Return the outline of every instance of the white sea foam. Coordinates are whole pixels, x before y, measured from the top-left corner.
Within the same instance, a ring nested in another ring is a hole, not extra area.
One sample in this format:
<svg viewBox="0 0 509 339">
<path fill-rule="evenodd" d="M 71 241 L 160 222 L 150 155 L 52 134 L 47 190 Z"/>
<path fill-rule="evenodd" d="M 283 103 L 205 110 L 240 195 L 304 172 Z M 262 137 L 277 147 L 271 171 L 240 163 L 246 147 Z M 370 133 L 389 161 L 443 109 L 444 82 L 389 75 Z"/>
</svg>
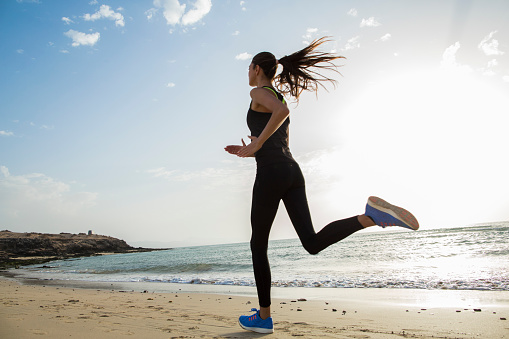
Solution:
<svg viewBox="0 0 509 339">
<path fill-rule="evenodd" d="M 360 232 L 328 248 L 318 255 L 312 256 L 306 253 L 297 239 L 271 241 L 269 247 L 269 258 L 271 263 L 273 286 L 281 287 L 336 288 L 402 288 L 425 289 L 480 290 L 509 290 L 509 222 L 461 228 L 396 232 L 384 231 L 373 233 Z M 115 282 L 166 283 L 212 285 L 254 286 L 249 243 L 180 248 L 166 251 L 112 255 L 51 262 L 43 265 L 28 266 L 15 272 L 41 279 Z"/>
</svg>

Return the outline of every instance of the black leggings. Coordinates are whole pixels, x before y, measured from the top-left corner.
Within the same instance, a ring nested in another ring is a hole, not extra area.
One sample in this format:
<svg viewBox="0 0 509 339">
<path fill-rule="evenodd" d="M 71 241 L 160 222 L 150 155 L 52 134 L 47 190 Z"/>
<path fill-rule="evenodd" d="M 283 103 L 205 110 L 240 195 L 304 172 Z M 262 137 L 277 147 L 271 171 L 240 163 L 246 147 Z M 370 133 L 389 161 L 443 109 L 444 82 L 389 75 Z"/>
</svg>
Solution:
<svg viewBox="0 0 509 339">
<path fill-rule="evenodd" d="M 281 199 L 284 202 L 287 212 L 304 248 L 311 254 L 316 254 L 324 249 L 363 228 L 356 216 L 349 218 L 332 222 L 316 233 L 313 227 L 306 196 L 304 178 L 297 163 L 278 163 L 258 168 L 253 190 L 251 217 L 252 235 L 250 244 L 251 248 L 254 272 L 260 307 L 269 307 L 271 303 L 270 299 L 271 275 L 267 254 L 269 233 Z"/>
</svg>

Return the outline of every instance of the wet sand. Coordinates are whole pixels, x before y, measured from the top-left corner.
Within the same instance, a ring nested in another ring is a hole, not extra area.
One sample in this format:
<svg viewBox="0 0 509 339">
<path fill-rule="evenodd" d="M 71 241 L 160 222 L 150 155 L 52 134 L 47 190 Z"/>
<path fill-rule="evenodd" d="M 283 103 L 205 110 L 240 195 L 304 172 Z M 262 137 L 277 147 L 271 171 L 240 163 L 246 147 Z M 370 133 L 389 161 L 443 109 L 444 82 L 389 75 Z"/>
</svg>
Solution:
<svg viewBox="0 0 509 339">
<path fill-rule="evenodd" d="M 0 277 L 0 338 L 117 338 L 121 337 L 140 338 L 254 338 L 267 336 L 244 331 L 237 322 L 239 314 L 250 314 L 250 309 L 258 306 L 253 288 L 239 288 L 217 289 L 217 293 L 209 293 L 214 287 L 205 289 L 206 294 L 191 286 L 179 285 L 175 292 L 155 292 L 157 285 L 151 290 L 121 290 L 129 286 L 102 285 L 79 288 L 67 282 L 66 287 L 45 285 L 21 284 L 13 279 Z M 275 326 L 274 338 L 483 338 L 509 338 L 509 298 L 509 291 L 444 291 L 377 289 L 306 289 L 282 288 L 275 289 L 272 307 Z"/>
</svg>

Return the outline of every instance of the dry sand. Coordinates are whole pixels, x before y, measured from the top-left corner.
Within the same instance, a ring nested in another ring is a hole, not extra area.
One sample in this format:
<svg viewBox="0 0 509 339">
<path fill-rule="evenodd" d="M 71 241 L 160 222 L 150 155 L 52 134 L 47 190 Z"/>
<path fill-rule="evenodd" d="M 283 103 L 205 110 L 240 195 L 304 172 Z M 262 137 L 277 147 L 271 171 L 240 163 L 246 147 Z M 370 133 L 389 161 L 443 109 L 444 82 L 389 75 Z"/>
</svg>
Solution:
<svg viewBox="0 0 509 339">
<path fill-rule="evenodd" d="M 233 295 L 186 293 L 160 293 L 133 291 L 82 289 L 67 287 L 23 285 L 14 280 L 0 277 L 0 338 L 119 338 L 123 337 L 138 338 L 255 338 L 269 336 L 276 338 L 302 337 L 307 338 L 484 338 L 488 339 L 509 338 L 509 309 L 509 292 L 392 290 L 384 289 L 329 289 L 323 294 L 307 289 L 298 291 L 312 296 L 306 301 L 300 301 L 296 298 L 273 299 L 273 316 L 275 323 L 275 333 L 271 335 L 261 335 L 242 330 L 237 323 L 239 314 L 250 314 L 250 309 L 256 306 L 256 298 Z"/>
</svg>

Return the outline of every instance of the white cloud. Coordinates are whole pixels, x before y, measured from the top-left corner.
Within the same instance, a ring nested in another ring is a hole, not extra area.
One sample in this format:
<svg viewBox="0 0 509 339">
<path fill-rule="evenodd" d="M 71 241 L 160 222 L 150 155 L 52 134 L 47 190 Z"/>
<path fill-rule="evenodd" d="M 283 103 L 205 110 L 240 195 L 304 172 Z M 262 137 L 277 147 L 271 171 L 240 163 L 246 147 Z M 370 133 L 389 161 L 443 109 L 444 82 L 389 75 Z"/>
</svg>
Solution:
<svg viewBox="0 0 509 339">
<path fill-rule="evenodd" d="M 457 54 L 460 49 L 461 45 L 458 41 L 456 43 L 450 46 L 444 51 L 441 62 L 441 68 L 450 72 L 453 72 L 467 74 L 474 72 L 474 70 L 471 66 L 463 64 L 457 61 Z M 497 59 L 493 59 L 488 61 L 485 67 L 481 67 L 476 69 L 475 71 L 480 73 L 485 76 L 492 76 L 497 75 L 493 69 L 497 67 L 499 63 Z M 484 45 L 480 44 L 479 47 L 480 49 L 487 48 L 487 50 L 491 50 L 487 46 L 490 44 Z M 486 42 L 492 38 L 492 33 L 482 41 Z"/>
<path fill-rule="evenodd" d="M 30 122 L 30 126 L 35 127 L 41 129 L 50 130 L 54 129 L 54 126 L 47 125 L 45 124 L 39 125 L 33 122 Z"/>
<path fill-rule="evenodd" d="M 166 87 L 171 88 L 175 87 L 176 85 L 177 84 L 171 82 L 167 84 Z"/>
<path fill-rule="evenodd" d="M 209 13 L 211 9 L 212 5 L 211 0 L 197 0 L 194 5 L 194 8 L 185 13 L 182 18 L 182 25 L 190 25 L 194 24 L 199 21 Z"/>
<path fill-rule="evenodd" d="M 385 41 L 383 42 L 387 41 L 392 37 L 391 34 L 388 33 L 386 34 L 380 38 L 380 41 Z"/>
<path fill-rule="evenodd" d="M 492 60 L 488 62 L 488 67 L 490 67 L 490 68 L 498 65 L 498 61 L 495 59 Z"/>
<path fill-rule="evenodd" d="M 240 1 L 240 4 L 242 11 L 247 11 L 247 8 L 245 7 L 246 1 Z"/>
<path fill-rule="evenodd" d="M 115 25 L 118 26 L 124 27 L 125 24 L 123 15 L 119 13 L 113 11 L 109 6 L 105 5 L 101 5 L 99 11 L 93 14 L 86 14 L 82 17 L 87 21 L 94 21 L 99 19 L 104 18 L 112 20 L 115 20 Z"/>
<path fill-rule="evenodd" d="M 198 0 L 193 4 L 193 8 L 186 12 L 186 4 L 180 4 L 179 0 L 154 0 L 153 4 L 156 8 L 163 8 L 163 13 L 168 25 L 174 26 L 180 24 L 185 26 L 194 24 L 198 22 L 210 12 L 212 5 L 211 0 Z"/>
<path fill-rule="evenodd" d="M 0 136 L 12 136 L 15 134 L 12 132 L 0 130 Z"/>
<path fill-rule="evenodd" d="M 493 76 L 497 73 L 495 73 L 492 68 L 498 66 L 498 62 L 496 59 L 492 59 L 487 63 L 487 67 L 480 70 L 484 71 L 483 72 L 483 75 L 489 76 Z"/>
<path fill-rule="evenodd" d="M 470 67 L 466 65 L 459 64 L 456 59 L 456 55 L 461 46 L 459 42 L 456 43 L 448 47 L 444 52 L 442 57 L 441 66 L 444 69 L 451 71 L 458 71 L 468 73 L 472 71 Z"/>
<path fill-rule="evenodd" d="M 313 36 L 316 36 L 317 31 L 318 33 L 318 28 L 309 28 L 306 30 L 306 34 L 301 37 L 306 40 L 303 41 L 303 44 L 308 45 L 309 45 L 311 40 L 313 40 Z"/>
<path fill-rule="evenodd" d="M 232 34 L 233 36 L 237 36 L 240 35 L 240 31 L 236 30 L 238 31 L 236 31 L 233 33 Z"/>
<path fill-rule="evenodd" d="M 97 0 L 93 0 L 89 2 L 89 5 L 94 5 L 98 4 L 98 1 Z"/>
<path fill-rule="evenodd" d="M 252 56 L 252 55 L 246 52 L 236 55 L 235 59 L 238 60 L 248 60 L 253 57 Z"/>
<path fill-rule="evenodd" d="M 23 49 L 19 49 L 15 51 L 19 54 L 24 54 L 24 50 Z"/>
<path fill-rule="evenodd" d="M 479 49 L 483 51 L 485 55 L 489 56 L 494 55 L 502 55 L 505 53 L 501 51 L 499 49 L 499 44 L 498 40 L 494 39 L 493 38 L 494 34 L 498 33 L 496 32 L 498 31 L 492 31 L 485 37 L 483 39 L 478 46 Z"/>
<path fill-rule="evenodd" d="M 310 39 L 312 38 L 312 35 L 318 32 L 318 28 L 309 28 L 306 30 L 306 34 L 303 37 L 303 38 Z"/>
<path fill-rule="evenodd" d="M 180 23 L 180 20 L 183 15 L 185 11 L 186 6 L 185 4 L 181 5 L 178 0 L 154 0 L 154 6 L 159 8 L 163 7 L 163 14 L 166 20 L 168 25 L 175 25 Z"/>
<path fill-rule="evenodd" d="M 347 14 L 354 17 L 357 17 L 358 14 L 357 9 L 353 8 L 351 8 L 348 12 Z"/>
<path fill-rule="evenodd" d="M 61 50 L 58 52 L 65 54 L 71 53 L 67 50 Z"/>
<path fill-rule="evenodd" d="M 159 178 L 167 180 L 171 182 L 191 182 L 207 190 L 220 188 L 231 187 L 235 190 L 245 191 L 250 190 L 253 167 L 240 162 L 238 163 L 233 163 L 227 168 L 207 168 L 195 171 L 173 170 L 169 170 L 164 167 L 144 171 L 155 178 Z"/>
<path fill-rule="evenodd" d="M 70 18 L 66 17 L 62 17 L 62 19 L 60 20 L 64 21 L 65 24 L 69 25 L 70 23 L 74 23 L 73 22 Z"/>
<path fill-rule="evenodd" d="M 345 46 L 344 50 L 349 50 L 357 48 L 360 48 L 360 44 L 359 40 L 360 38 L 359 36 L 355 36 L 348 40 L 346 45 Z"/>
<path fill-rule="evenodd" d="M 151 20 L 156 13 L 157 13 L 158 9 L 154 8 L 152 8 L 148 10 L 145 13 L 145 14 L 147 18 L 147 20 Z"/>
<path fill-rule="evenodd" d="M 376 27 L 382 25 L 373 17 L 371 17 L 367 19 L 362 19 L 360 26 L 361 27 Z"/>
<path fill-rule="evenodd" d="M 6 166 L 0 166 L 0 192 L 1 190 L 0 200 L 4 200 L 0 209 L 0 215 L 4 214 L 2 220 L 6 213 L 11 217 L 15 217 L 23 214 L 27 216 L 33 212 L 37 211 L 42 213 L 73 214 L 81 209 L 94 206 L 97 194 L 89 192 L 72 192 L 71 186 L 66 183 L 58 181 L 50 177 L 40 173 L 34 173 L 22 175 L 12 175 Z"/>
<path fill-rule="evenodd" d="M 503 76 L 502 79 L 504 82 L 508 82 L 509 84 L 509 76 Z"/>
<path fill-rule="evenodd" d="M 160 168 L 153 169 L 151 170 L 147 170 L 146 172 L 152 175 L 156 178 L 160 178 L 169 179 L 173 176 L 176 171 L 174 170 L 166 170 L 166 168 L 162 167 Z"/>
<path fill-rule="evenodd" d="M 99 32 L 88 34 L 82 32 L 76 31 L 71 29 L 63 34 L 69 37 L 73 40 L 72 47 L 77 47 L 81 45 L 94 46 L 98 41 L 100 37 L 100 33 Z"/>
<path fill-rule="evenodd" d="M 446 67 L 450 66 L 454 66 L 457 64 L 456 61 L 456 54 L 459 49 L 461 46 L 459 42 L 456 42 L 456 43 L 448 47 L 443 53 L 441 65 Z"/>
</svg>

